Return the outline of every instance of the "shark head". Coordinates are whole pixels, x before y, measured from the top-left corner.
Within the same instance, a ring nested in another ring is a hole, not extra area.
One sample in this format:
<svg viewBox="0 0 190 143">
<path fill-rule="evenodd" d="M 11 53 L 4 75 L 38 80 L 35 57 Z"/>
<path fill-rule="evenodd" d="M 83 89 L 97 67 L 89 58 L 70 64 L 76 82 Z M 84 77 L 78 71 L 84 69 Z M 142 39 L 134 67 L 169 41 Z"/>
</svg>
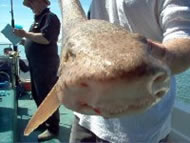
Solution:
<svg viewBox="0 0 190 143">
<path fill-rule="evenodd" d="M 77 112 L 90 115 L 99 115 L 108 118 L 141 111 L 151 107 L 160 100 L 162 96 L 166 94 L 169 88 L 170 74 L 170 69 L 160 61 L 151 56 L 149 50 L 149 44 L 146 39 L 146 38 L 140 35 L 127 32 L 124 28 L 99 20 L 92 20 L 80 25 L 80 28 L 76 28 L 71 32 L 71 36 L 64 42 L 65 50 L 62 55 L 66 55 L 61 59 L 60 72 L 60 77 L 56 85 L 57 95 L 59 102 L 63 104 L 70 109 Z"/>
</svg>

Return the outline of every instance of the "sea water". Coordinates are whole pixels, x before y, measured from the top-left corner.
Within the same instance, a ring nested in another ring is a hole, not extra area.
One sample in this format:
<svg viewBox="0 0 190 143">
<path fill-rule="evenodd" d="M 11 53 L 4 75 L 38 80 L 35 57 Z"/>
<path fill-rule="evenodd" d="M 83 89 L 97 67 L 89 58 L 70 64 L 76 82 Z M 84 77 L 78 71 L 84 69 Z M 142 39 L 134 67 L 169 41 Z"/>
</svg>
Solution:
<svg viewBox="0 0 190 143">
<path fill-rule="evenodd" d="M 184 72 L 180 74 L 176 75 L 177 87 L 177 99 L 180 100 L 181 100 L 190 105 L 190 69 L 188 70 L 187 70 Z"/>
<path fill-rule="evenodd" d="M 187 70 L 184 72 L 180 74 L 176 75 L 177 85 L 177 100 L 183 101 L 184 102 L 188 104 L 190 104 L 190 69 L 188 70 Z M 18 46 L 18 50 L 20 58 L 22 59 L 26 59 L 25 53 L 24 51 L 24 47 L 22 46 Z M 0 45 L 0 55 L 3 55 L 3 49 L 7 47 L 8 47 L 10 46 Z M 60 46 L 58 52 L 59 50 L 59 54 L 61 50 Z"/>
</svg>

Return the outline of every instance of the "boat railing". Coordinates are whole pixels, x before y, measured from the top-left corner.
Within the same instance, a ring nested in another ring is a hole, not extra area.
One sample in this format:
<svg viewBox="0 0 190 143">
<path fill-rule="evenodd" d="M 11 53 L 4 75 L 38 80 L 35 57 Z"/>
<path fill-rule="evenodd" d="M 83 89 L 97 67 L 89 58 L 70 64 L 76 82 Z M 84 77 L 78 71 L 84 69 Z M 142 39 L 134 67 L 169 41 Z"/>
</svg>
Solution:
<svg viewBox="0 0 190 143">
<path fill-rule="evenodd" d="M 10 43 L 0 43 L 0 46 L 7 46 L 11 48 L 13 45 Z"/>
</svg>

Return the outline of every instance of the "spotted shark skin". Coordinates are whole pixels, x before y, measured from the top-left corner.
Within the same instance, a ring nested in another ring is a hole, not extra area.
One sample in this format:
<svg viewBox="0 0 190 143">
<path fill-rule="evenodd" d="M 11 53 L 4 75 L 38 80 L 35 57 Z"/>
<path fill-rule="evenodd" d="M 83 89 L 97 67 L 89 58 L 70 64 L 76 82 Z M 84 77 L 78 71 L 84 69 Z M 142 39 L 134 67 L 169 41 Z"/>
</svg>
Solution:
<svg viewBox="0 0 190 143">
<path fill-rule="evenodd" d="M 63 32 L 64 38 L 62 44 L 62 56 L 59 71 L 59 79 L 46 98 L 40 106 L 29 122 L 23 134 L 28 135 L 51 115 L 61 104 L 70 109 L 77 112 L 88 115 L 97 115 L 109 118 L 132 114 L 137 114 L 146 110 L 156 104 L 168 92 L 170 84 L 170 69 L 158 59 L 154 58 L 151 54 L 150 47 L 146 38 L 138 34 L 131 33 L 121 26 L 112 24 L 103 20 L 87 20 L 78 0 L 60 0 L 60 4 L 63 17 Z"/>
</svg>

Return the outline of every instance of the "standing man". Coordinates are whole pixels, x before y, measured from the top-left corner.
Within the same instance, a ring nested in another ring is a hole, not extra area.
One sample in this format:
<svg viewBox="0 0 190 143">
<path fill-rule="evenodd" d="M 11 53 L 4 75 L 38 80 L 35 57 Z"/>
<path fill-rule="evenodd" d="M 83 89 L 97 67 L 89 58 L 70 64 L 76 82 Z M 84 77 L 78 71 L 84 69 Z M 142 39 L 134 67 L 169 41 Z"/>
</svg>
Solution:
<svg viewBox="0 0 190 143">
<path fill-rule="evenodd" d="M 58 36 L 60 32 L 60 22 L 57 16 L 53 13 L 52 13 L 48 7 L 50 4 L 50 0 L 23 0 L 23 4 L 28 7 L 33 11 L 34 15 L 34 22 L 30 28 L 29 33 L 23 30 L 15 29 L 14 32 L 16 35 L 22 37 L 26 39 L 24 44 L 25 48 L 26 56 L 29 62 L 30 72 L 31 76 L 32 90 L 32 95 L 35 102 L 38 107 L 44 99 L 55 83 L 57 79 L 57 72 L 59 64 L 58 48 L 57 46 Z M 58 135 L 59 129 L 59 112 L 58 110 L 40 127 L 45 127 L 45 131 L 38 136 L 38 140 L 41 141 L 48 140 Z"/>
<path fill-rule="evenodd" d="M 124 27 L 131 32 L 139 33 L 150 39 L 148 44 L 152 47 L 153 55 L 166 63 L 170 68 L 173 75 L 182 72 L 190 67 L 189 59 L 190 49 L 190 0 L 93 0 L 91 5 L 90 16 L 91 19 L 101 19 L 106 20 L 112 23 L 118 24 Z M 123 116 L 118 118 L 108 119 L 98 116 L 92 116 L 75 113 L 75 118 L 70 137 L 70 143 L 88 142 L 123 143 L 160 143 L 167 142 L 168 136 L 171 130 L 171 114 L 175 99 L 176 85 L 174 76 L 172 76 L 169 92 L 164 96 L 160 102 L 145 112 L 130 116 Z"/>
</svg>

